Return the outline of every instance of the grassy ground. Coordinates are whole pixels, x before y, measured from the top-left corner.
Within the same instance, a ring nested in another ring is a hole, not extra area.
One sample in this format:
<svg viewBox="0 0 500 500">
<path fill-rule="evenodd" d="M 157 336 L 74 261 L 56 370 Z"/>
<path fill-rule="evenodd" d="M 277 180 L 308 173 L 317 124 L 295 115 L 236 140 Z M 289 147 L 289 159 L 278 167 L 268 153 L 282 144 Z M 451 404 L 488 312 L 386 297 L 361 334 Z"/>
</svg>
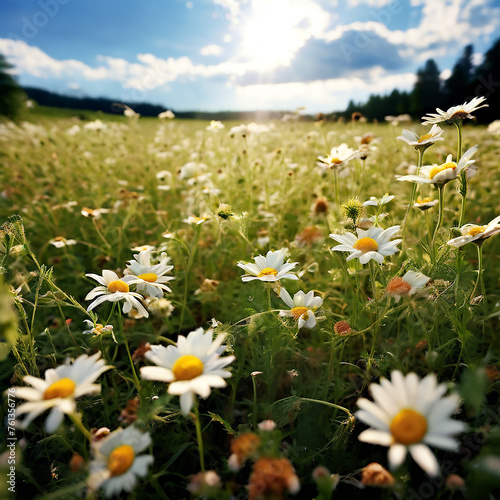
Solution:
<svg viewBox="0 0 500 500">
<path fill-rule="evenodd" d="M 17 314 L 0 317 L 11 348 L 0 366 L 5 387 L 21 386 L 24 375 L 40 376 L 71 358 L 100 351 L 107 364 L 115 367 L 99 377 L 101 393 L 77 399 L 85 429 L 115 428 L 132 423 L 154 437 L 147 451 L 155 461 L 130 498 L 189 498 L 190 475 L 200 472 L 199 445 L 202 438 L 204 467 L 216 471 L 224 485 L 205 495 L 214 498 L 246 498 L 252 461 L 236 473 L 228 469 L 232 438 L 246 432 L 258 432 L 261 443 L 257 457 L 285 457 L 293 464 L 301 486 L 297 498 L 392 498 L 461 498 L 464 492 L 445 489 L 446 477 L 453 473 L 464 478 L 469 498 L 490 498 L 498 491 L 498 445 L 500 237 L 487 239 L 482 247 L 482 280 L 478 273 L 478 254 L 473 243 L 456 249 L 446 243 L 458 233 L 461 202 L 456 179 L 444 191 L 443 223 L 433 239 L 439 208 L 409 210 L 399 250 L 379 264 L 345 260 L 348 254 L 331 250 L 338 244 L 329 235 L 355 231 L 345 209 L 387 193 L 396 197 L 382 206 L 365 206 L 353 222 L 372 217 L 382 229 L 403 223 L 414 183 L 395 180 L 418 161 L 415 149 L 396 139 L 402 128 L 383 124 L 271 123 L 266 131 L 228 134 L 235 122 L 216 132 L 207 130 L 207 122 L 147 119 L 134 120 L 88 112 L 53 111 L 46 108 L 35 112 L 26 125 L 0 124 L 1 187 L 0 222 L 19 214 L 2 227 L 2 272 L 12 294 L 4 286 L 2 300 L 15 302 Z M 371 398 L 368 386 L 396 370 L 424 377 L 431 372 L 462 400 L 455 417 L 468 425 L 455 452 L 433 448 L 443 473 L 432 480 L 410 459 L 394 472 L 395 486 L 388 488 L 362 485 L 360 470 L 374 460 L 388 469 L 387 448 L 358 441 L 358 435 L 368 427 L 354 417 L 359 397 Z M 149 344 L 176 343 L 177 335 L 212 326 L 227 335 L 225 343 L 235 356 L 226 388 L 214 389 L 208 399 L 199 399 L 199 428 L 195 414 L 181 415 L 178 397 L 167 393 L 165 384 L 135 378 L 141 367 L 152 365 L 139 355 L 132 367 L 127 353 Z M 83 432 L 67 417 L 55 433 L 46 433 L 42 414 L 25 430 L 17 429 L 17 493 L 20 498 L 73 498 L 85 494 L 99 496 L 85 489 L 92 452 Z M 120 275 L 142 244 L 167 253 L 174 268 L 165 301 L 150 305 L 149 319 L 118 314 L 108 301 L 95 308 L 100 323 L 113 325 L 116 334 L 85 335 L 86 296 L 97 284 L 84 274 L 112 270 Z M 278 311 L 290 309 L 265 282 L 242 282 L 238 262 L 285 247 L 300 279 L 281 281 L 290 294 L 312 291 L 323 299 L 314 329 L 299 329 L 295 318 L 279 316 Z M 499 139 L 480 126 L 463 127 L 463 151 L 477 144 L 477 175 L 469 181 L 464 222 L 484 225 L 500 214 Z M 355 159 L 337 171 L 316 167 L 316 159 L 344 142 L 356 150 L 364 134 L 374 134 L 366 160 Z M 421 292 L 396 302 L 386 291 L 390 281 L 412 269 L 431 278 Z M 424 164 L 444 164 L 449 153 L 456 159 L 457 143 L 455 127 L 444 125 L 444 139 L 425 151 Z M 341 477 L 335 492 L 311 474 L 320 465 Z M 275 431 L 257 431 L 256 423 L 270 418 L 277 423 Z M 437 189 L 425 184 L 417 195 L 437 199 Z M 106 124 L 102 130 L 84 130 L 83 125 L 98 118 Z M 352 333 L 342 336 L 334 329 L 339 320 L 348 322 Z M 123 411 L 137 395 L 139 407 L 132 405 L 133 418 L 123 418 Z M 185 222 L 191 216 L 208 218 L 200 224 Z M 84 459 L 79 468 L 73 462 L 76 453 Z M 406 126 L 425 134 L 424 126 Z"/>
</svg>

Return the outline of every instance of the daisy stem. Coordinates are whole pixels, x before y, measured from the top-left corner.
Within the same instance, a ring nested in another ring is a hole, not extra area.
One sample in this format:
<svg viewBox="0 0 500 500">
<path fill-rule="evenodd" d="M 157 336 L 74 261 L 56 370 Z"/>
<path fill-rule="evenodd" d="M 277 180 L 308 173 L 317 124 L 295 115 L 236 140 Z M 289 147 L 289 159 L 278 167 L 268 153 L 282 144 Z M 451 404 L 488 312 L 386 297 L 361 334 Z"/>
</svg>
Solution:
<svg viewBox="0 0 500 500">
<path fill-rule="evenodd" d="M 128 342 L 124 330 L 122 314 L 120 306 L 119 308 L 118 306 L 119 318 L 120 332 L 124 342 L 129 360 L 135 385 L 139 396 L 141 392 L 140 382 L 137 375 L 131 354 Z"/>
<path fill-rule="evenodd" d="M 269 283 L 267 286 L 267 294 L 268 310 L 269 312 L 272 311 L 271 296 L 271 286 Z"/>
<path fill-rule="evenodd" d="M 336 404 L 326 401 L 308 398 L 300 397 L 301 400 L 304 401 L 320 404 L 322 404 L 326 406 L 332 407 L 342 411 L 346 413 L 350 419 L 354 418 L 350 411 L 346 408 Z"/>
<path fill-rule="evenodd" d="M 410 211 L 413 205 L 417 187 L 417 183 L 413 183 L 412 189 L 411 190 L 409 202 L 402 225 L 402 229 L 403 241 L 405 232 L 407 219 Z M 420 170 L 422 166 L 423 160 L 423 155 L 424 151 L 421 148 L 417 149 L 418 153 L 418 162 L 416 175 L 419 175 Z"/>
<path fill-rule="evenodd" d="M 444 204 L 444 190 L 445 184 L 443 184 L 438 186 L 439 209 L 438 220 L 434 232 L 432 240 L 431 247 L 432 261 L 435 262 L 436 258 L 436 250 L 435 246 L 438 233 L 442 225 L 443 220 Z"/>
<path fill-rule="evenodd" d="M 257 385 L 256 376 L 252 376 L 253 392 L 253 422 L 254 430 L 258 429 L 257 428 L 257 422 L 258 418 L 257 411 Z"/>
<path fill-rule="evenodd" d="M 201 472 L 205 472 L 204 456 L 204 452 L 200 420 L 198 406 L 198 402 L 199 401 L 195 400 L 194 408 L 195 418 L 194 418 L 196 430 L 198 447 L 200 464 Z"/>
<path fill-rule="evenodd" d="M 92 442 L 92 437 L 89 431 L 83 424 L 81 420 L 81 415 L 79 414 L 69 414 L 70 419 L 72 420 L 74 424 L 79 430 L 87 439 L 90 442 Z"/>
<path fill-rule="evenodd" d="M 337 206 L 338 209 L 339 205 L 339 194 L 338 177 L 337 170 L 335 167 L 334 172 L 334 182 L 335 198 L 335 202 Z"/>
<path fill-rule="evenodd" d="M 189 275 L 193 262 L 201 232 L 201 228 L 200 225 L 194 225 L 195 234 L 189 251 L 189 255 L 184 278 L 184 292 L 178 332 L 180 333 L 182 329 L 183 322 L 185 311 L 187 307 L 188 285 L 189 283 Z"/>
<path fill-rule="evenodd" d="M 482 281 L 483 261 L 482 244 L 477 245 L 478 261 L 478 273 L 477 280 L 476 280 L 474 288 L 470 297 L 471 301 L 474 298 L 478 287 L 478 285 L 481 281 L 481 289 L 483 293 L 483 297 L 484 295 L 484 284 Z"/>
</svg>

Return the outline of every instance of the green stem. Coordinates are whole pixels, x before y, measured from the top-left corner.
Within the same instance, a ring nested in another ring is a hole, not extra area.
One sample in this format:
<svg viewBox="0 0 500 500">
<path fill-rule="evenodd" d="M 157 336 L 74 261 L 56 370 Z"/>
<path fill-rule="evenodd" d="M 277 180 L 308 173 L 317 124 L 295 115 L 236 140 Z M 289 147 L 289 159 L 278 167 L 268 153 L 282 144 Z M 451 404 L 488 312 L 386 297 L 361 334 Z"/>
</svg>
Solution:
<svg viewBox="0 0 500 500">
<path fill-rule="evenodd" d="M 194 418 L 195 423 L 197 438 L 198 447 L 200 464 L 201 472 L 205 472 L 204 456 L 204 452 L 202 436 L 200 420 L 199 415 L 198 405 L 198 401 L 196 399 L 194 406 L 195 420 Z"/>
<path fill-rule="evenodd" d="M 118 307 L 119 315 L 119 320 L 120 332 L 124 342 L 129 360 L 135 385 L 139 396 L 141 393 L 140 388 L 141 390 L 140 382 L 136 372 L 134 363 L 131 354 L 128 342 L 124 330 L 122 314 L 120 306 Z"/>
<path fill-rule="evenodd" d="M 257 411 L 257 385 L 256 376 L 252 376 L 253 392 L 253 408 L 254 406 L 253 413 L 253 422 L 254 430 L 258 429 L 257 428 L 257 422 L 258 418 Z"/>
<path fill-rule="evenodd" d="M 436 225 L 432 240 L 431 247 L 431 251 L 433 259 L 431 259 L 435 262 L 437 253 L 435 247 L 437 235 L 442 225 L 443 220 L 444 206 L 444 192 L 445 184 L 443 184 L 438 186 L 439 208 L 438 221 Z"/>
<path fill-rule="evenodd" d="M 320 404 L 334 408 L 342 411 L 346 413 L 350 419 L 354 418 L 350 411 L 346 408 L 336 404 L 321 400 L 319 400 L 308 398 L 300 397 L 301 400 L 304 401 Z"/>
<path fill-rule="evenodd" d="M 337 206 L 337 210 L 339 207 L 339 194 L 338 177 L 337 170 L 335 167 L 334 172 L 334 180 L 335 198 L 335 202 Z"/>
<path fill-rule="evenodd" d="M 271 285 L 269 284 L 267 284 L 267 296 L 268 308 L 268 312 L 272 311 L 271 294 Z"/>
<path fill-rule="evenodd" d="M 483 295 L 484 297 L 484 283 L 482 283 L 483 261 L 482 244 L 477 245 L 478 261 L 478 274 L 476 282 L 470 298 L 471 300 L 474 299 L 478 286 L 480 282 L 482 287 Z"/>
<path fill-rule="evenodd" d="M 81 415 L 79 414 L 69 414 L 70 419 L 72 420 L 74 424 L 87 439 L 90 442 L 92 442 L 92 437 L 89 431 L 86 429 L 81 420 Z"/>
<path fill-rule="evenodd" d="M 187 307 L 187 302 L 189 279 L 189 275 L 193 262 L 201 232 L 201 228 L 200 225 L 194 225 L 195 234 L 193 240 L 191 247 L 189 250 L 189 256 L 185 272 L 185 276 L 183 301 L 180 318 L 178 330 L 179 334 L 182 329 L 183 322 L 185 311 Z"/>
<path fill-rule="evenodd" d="M 402 230 L 403 240 L 405 235 L 406 224 L 409 213 L 413 206 L 414 201 L 417 187 L 417 183 L 413 183 L 412 189 L 411 190 L 409 202 L 402 225 Z M 423 156 L 425 149 L 418 148 L 418 159 L 417 170 L 416 175 L 418 175 L 422 166 L 423 160 Z"/>
</svg>

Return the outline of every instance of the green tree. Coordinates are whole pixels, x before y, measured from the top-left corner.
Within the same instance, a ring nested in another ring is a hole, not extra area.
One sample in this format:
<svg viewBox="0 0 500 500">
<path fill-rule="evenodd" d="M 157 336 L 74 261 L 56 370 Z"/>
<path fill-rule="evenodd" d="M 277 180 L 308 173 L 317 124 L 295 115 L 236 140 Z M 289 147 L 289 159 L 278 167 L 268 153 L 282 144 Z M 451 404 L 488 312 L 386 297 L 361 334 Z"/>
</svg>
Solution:
<svg viewBox="0 0 500 500">
<path fill-rule="evenodd" d="M 473 45 L 467 45 L 464 50 L 462 55 L 456 63 L 449 78 L 445 81 L 444 89 L 446 100 L 446 106 L 442 107 L 449 107 L 462 104 L 470 94 L 471 83 L 474 75 L 474 68 L 472 60 L 473 52 Z"/>
<path fill-rule="evenodd" d="M 443 97 L 441 89 L 440 74 L 438 67 L 433 59 L 429 59 L 425 64 L 425 66 L 417 71 L 417 80 L 411 95 L 410 113 L 416 117 L 420 117 L 429 112 L 434 112 L 437 107 L 443 107 Z"/>
<path fill-rule="evenodd" d="M 9 72 L 13 67 L 1 53 L 0 56 L 0 114 L 12 119 L 18 118 L 24 108 L 24 104 L 26 100 L 26 96 L 23 90 Z"/>
</svg>

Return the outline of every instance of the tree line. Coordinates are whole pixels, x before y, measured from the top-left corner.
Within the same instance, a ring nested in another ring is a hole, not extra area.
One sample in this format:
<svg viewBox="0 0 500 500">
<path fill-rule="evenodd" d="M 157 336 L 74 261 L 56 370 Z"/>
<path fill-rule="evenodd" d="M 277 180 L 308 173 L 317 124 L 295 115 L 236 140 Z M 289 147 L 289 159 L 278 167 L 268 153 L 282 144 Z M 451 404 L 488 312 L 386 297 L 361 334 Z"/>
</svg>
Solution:
<svg viewBox="0 0 500 500">
<path fill-rule="evenodd" d="M 369 120 L 384 120 L 384 116 L 391 115 L 409 114 L 417 120 L 427 113 L 435 111 L 438 107 L 445 110 L 453 106 L 462 104 L 477 96 L 487 97 L 489 108 L 483 108 L 477 118 L 479 122 L 487 123 L 500 118 L 500 39 L 498 39 L 484 55 L 483 61 L 475 67 L 473 60 L 473 46 L 468 44 L 454 66 L 449 77 L 445 80 L 440 79 L 440 71 L 435 61 L 431 58 L 416 72 L 417 79 L 411 92 L 400 91 L 396 89 L 387 95 L 371 95 L 365 103 L 356 103 L 351 100 L 344 112 L 336 114 L 349 120 L 354 112 L 362 113 Z"/>
</svg>

